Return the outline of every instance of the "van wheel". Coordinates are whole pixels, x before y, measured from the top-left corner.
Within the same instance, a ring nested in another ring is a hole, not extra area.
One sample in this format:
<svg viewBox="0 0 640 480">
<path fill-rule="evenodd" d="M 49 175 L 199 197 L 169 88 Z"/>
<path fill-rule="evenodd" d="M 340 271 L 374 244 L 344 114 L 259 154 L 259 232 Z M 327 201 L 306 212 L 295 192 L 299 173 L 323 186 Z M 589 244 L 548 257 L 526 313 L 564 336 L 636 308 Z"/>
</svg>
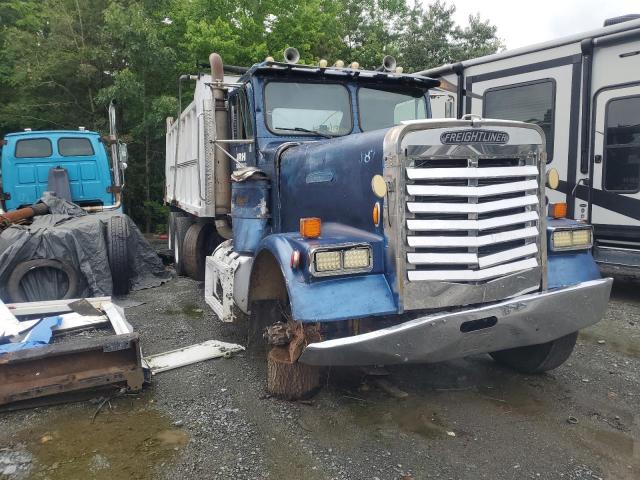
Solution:
<svg viewBox="0 0 640 480">
<path fill-rule="evenodd" d="M 185 271 L 192 278 L 199 281 L 204 280 L 206 259 L 223 240 L 217 233 L 212 223 L 195 223 L 190 226 L 185 235 L 183 243 L 183 252 Z"/>
<path fill-rule="evenodd" d="M 192 223 L 191 217 L 175 217 L 173 236 L 173 247 L 174 267 L 177 274 L 181 276 L 185 275 L 184 253 L 184 239 L 187 231 Z"/>
<path fill-rule="evenodd" d="M 127 218 L 122 216 L 113 216 L 108 219 L 106 227 L 106 236 L 108 260 L 112 278 L 113 290 L 113 294 L 118 295 L 124 295 L 128 294 L 130 290 L 131 270 L 128 243 L 130 232 Z"/>
<path fill-rule="evenodd" d="M 20 263 L 14 268 L 7 282 L 7 292 L 11 302 L 17 302 L 38 301 L 47 300 L 70 299 L 77 297 L 80 289 L 78 272 L 70 265 L 54 259 L 35 259 Z M 21 284 L 25 276 L 29 273 L 38 269 L 50 269 L 59 271 L 67 277 L 67 291 L 62 295 L 57 298 L 53 298 L 39 297 L 33 298 L 27 294 Z"/>
<path fill-rule="evenodd" d="M 515 370 L 524 373 L 540 373 L 554 369 L 563 364 L 570 356 L 574 349 L 579 332 L 575 332 L 550 342 L 504 350 L 490 353 L 494 360 Z"/>
</svg>

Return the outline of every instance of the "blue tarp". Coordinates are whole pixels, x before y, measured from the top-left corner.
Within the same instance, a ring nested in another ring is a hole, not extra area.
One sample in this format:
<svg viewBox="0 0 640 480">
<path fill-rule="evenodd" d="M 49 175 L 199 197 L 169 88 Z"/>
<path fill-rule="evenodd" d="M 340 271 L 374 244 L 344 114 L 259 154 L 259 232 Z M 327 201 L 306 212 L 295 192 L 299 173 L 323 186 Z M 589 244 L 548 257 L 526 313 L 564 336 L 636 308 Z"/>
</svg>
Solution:
<svg viewBox="0 0 640 480">
<path fill-rule="evenodd" d="M 19 342 L 0 345 L 0 354 L 26 349 L 44 346 L 48 344 L 52 336 L 52 328 L 60 325 L 62 317 L 58 316 L 44 318 L 35 325 L 24 338 L 23 340 Z"/>
</svg>

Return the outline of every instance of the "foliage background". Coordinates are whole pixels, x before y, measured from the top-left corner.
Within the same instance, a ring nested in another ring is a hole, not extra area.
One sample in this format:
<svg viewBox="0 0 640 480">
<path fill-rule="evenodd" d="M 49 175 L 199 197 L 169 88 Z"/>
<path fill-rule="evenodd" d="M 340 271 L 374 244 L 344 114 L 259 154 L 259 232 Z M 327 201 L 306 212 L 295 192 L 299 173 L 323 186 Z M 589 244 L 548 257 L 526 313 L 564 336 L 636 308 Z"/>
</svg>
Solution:
<svg viewBox="0 0 640 480">
<path fill-rule="evenodd" d="M 164 229 L 166 210 L 163 206 L 165 117 L 177 114 L 177 76 L 186 73 L 196 73 L 212 51 L 219 51 L 226 63 L 248 66 L 270 55 L 278 58 L 287 46 L 295 46 L 301 52 L 302 63 L 316 63 L 319 59 L 357 61 L 365 68 L 376 68 L 385 54 L 391 54 L 409 72 L 491 53 L 503 48 L 494 26 L 477 16 L 471 16 L 466 27 L 457 26 L 451 17 L 456 8 L 440 0 L 426 4 L 416 2 L 411 5 L 402 0 L 241 0 L 0 0 L 0 135 L 29 127 L 35 129 L 76 129 L 79 125 L 107 134 L 106 108 L 111 98 L 118 100 L 121 132 L 129 146 L 130 156 L 124 209 L 147 231 Z"/>
</svg>

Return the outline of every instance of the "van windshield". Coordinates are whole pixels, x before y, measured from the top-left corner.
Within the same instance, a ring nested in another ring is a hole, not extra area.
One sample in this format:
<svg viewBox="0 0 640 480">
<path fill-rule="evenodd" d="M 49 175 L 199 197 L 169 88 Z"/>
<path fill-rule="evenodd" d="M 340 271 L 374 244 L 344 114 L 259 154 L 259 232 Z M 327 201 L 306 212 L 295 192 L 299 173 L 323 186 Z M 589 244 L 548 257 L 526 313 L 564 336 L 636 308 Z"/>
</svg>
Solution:
<svg viewBox="0 0 640 480">
<path fill-rule="evenodd" d="M 348 89 L 341 84 L 317 84 L 273 81 L 267 84 L 265 88 L 265 102 L 266 122 L 268 127 L 273 133 L 285 135 L 295 135 L 316 134 L 322 136 L 338 136 L 345 135 L 351 132 L 353 123 Z"/>
<path fill-rule="evenodd" d="M 427 105 L 424 91 L 405 91 L 401 92 L 362 87 L 358 91 L 358 101 L 361 130 L 367 131 L 391 127 L 405 120 L 427 119 Z"/>
</svg>

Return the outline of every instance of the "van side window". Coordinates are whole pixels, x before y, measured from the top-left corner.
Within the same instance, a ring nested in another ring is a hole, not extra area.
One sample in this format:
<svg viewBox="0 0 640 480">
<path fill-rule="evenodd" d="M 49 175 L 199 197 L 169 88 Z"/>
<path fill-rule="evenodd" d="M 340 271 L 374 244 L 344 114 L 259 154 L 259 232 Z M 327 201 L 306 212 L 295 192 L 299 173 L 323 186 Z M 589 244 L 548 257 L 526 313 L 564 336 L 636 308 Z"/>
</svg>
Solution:
<svg viewBox="0 0 640 480">
<path fill-rule="evenodd" d="M 608 102 L 606 110 L 606 124 L 604 156 L 604 188 L 607 190 L 628 193 L 635 193 L 640 191 L 640 96 L 615 99 Z"/>
<path fill-rule="evenodd" d="M 488 89 L 483 95 L 483 117 L 488 118 L 522 121 L 535 124 L 541 127 L 545 134 L 546 140 L 547 164 L 553 159 L 554 134 L 555 88 L 555 82 L 549 78 L 544 80 Z"/>
<path fill-rule="evenodd" d="M 15 155 L 16 158 L 40 158 L 52 156 L 52 145 L 50 140 L 46 138 L 35 138 L 33 139 L 29 139 L 19 140 L 16 142 Z"/>
<path fill-rule="evenodd" d="M 94 155 L 94 150 L 90 140 L 86 138 L 60 138 L 58 141 L 58 150 L 61 156 L 90 156 Z"/>
</svg>

